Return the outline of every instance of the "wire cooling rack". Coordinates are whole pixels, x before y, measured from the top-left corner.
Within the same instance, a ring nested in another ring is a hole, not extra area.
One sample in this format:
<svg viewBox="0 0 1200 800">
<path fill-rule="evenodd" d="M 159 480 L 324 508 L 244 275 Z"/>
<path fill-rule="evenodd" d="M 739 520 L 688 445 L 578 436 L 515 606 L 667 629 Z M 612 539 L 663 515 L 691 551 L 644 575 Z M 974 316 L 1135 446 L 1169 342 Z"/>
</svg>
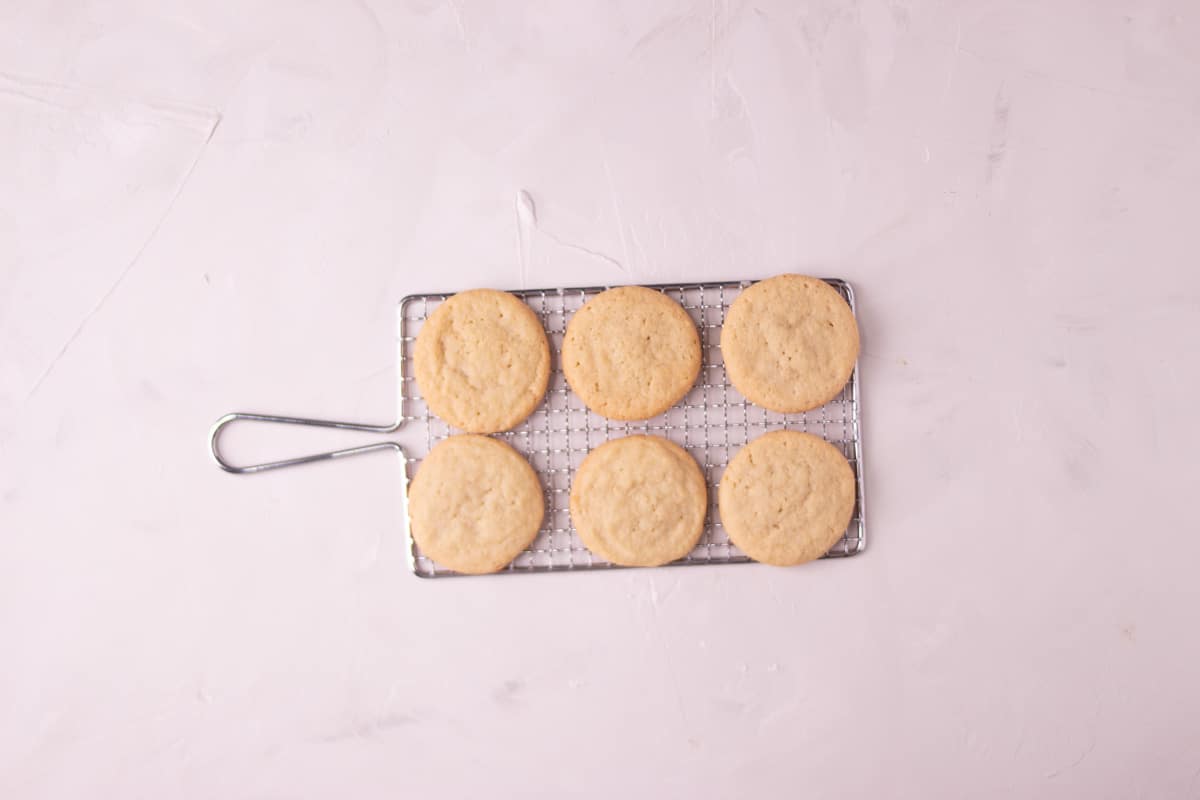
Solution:
<svg viewBox="0 0 1200 800">
<path fill-rule="evenodd" d="M 662 436 L 686 448 L 702 467 L 707 480 L 709 507 L 703 534 L 692 552 L 672 565 L 744 563 L 751 560 L 731 543 L 720 521 L 716 489 L 725 468 L 740 447 L 769 430 L 792 429 L 816 434 L 840 448 L 856 475 L 856 506 L 848 529 L 825 557 L 851 556 L 865 549 L 860 401 L 857 365 L 842 392 L 825 406 L 802 414 L 781 414 L 750 404 L 728 381 L 719 346 L 721 326 L 732 301 L 751 281 L 679 284 L 652 287 L 682 303 L 701 333 L 703 362 L 699 378 L 684 400 L 663 414 L 643 422 L 615 422 L 590 411 L 569 388 L 561 369 L 560 352 L 566 326 L 574 312 L 605 287 L 514 291 L 540 318 L 550 341 L 553 367 L 545 400 L 519 427 L 495 436 L 507 442 L 530 461 L 542 484 L 546 505 L 543 524 L 536 539 L 502 574 L 615 568 L 613 564 L 589 552 L 572 526 L 569 511 L 569 492 L 574 473 L 590 450 L 606 441 L 641 432 Z M 405 297 L 400 304 L 400 417 L 404 440 L 406 478 L 409 483 L 434 445 L 454 432 L 428 409 L 418 390 L 413 371 L 414 343 L 424 321 L 450 294 L 424 294 Z M 423 555 L 411 536 L 406 506 L 405 521 L 412 571 L 421 578 L 458 575 Z M 836 288 L 855 311 L 853 289 L 844 280 L 826 279 Z"/>
</svg>

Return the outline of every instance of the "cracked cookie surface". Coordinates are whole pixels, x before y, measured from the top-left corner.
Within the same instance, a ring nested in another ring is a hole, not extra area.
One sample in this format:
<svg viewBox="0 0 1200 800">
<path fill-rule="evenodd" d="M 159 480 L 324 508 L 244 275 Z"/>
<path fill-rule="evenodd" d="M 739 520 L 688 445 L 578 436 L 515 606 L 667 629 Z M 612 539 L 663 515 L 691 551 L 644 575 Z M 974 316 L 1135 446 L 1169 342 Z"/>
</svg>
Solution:
<svg viewBox="0 0 1200 800">
<path fill-rule="evenodd" d="M 472 433 L 493 433 L 508 430 L 521 423 L 542 402 L 550 376 L 550 354 L 548 340 L 538 317 L 526 304 L 510 293 L 480 288 L 456 294 L 437 307 L 419 330 L 414 351 L 414 372 L 419 391 L 432 412 L 456 428 Z"/>
<path fill-rule="evenodd" d="M 562 348 L 562 366 L 568 384 L 591 410 L 610 419 L 625 420 L 643 420 L 661 414 L 683 398 L 695 382 L 701 368 L 701 345 L 695 323 L 679 303 L 659 291 L 639 286 L 625 286 L 607 290 L 594 297 L 575 313 L 567 327 Z"/>
<path fill-rule="evenodd" d="M 718 500 L 721 522 L 732 542 L 750 557 L 760 562 L 783 566 L 799 564 L 821 557 L 840 539 L 851 521 L 855 504 L 855 476 L 847 460 L 837 448 L 817 436 L 795 431 L 775 431 L 760 436 L 742 448 L 729 463 L 719 484 Z"/>
<path fill-rule="evenodd" d="M 821 279 L 789 274 L 763 280 L 745 289 L 733 302 L 722 325 L 721 350 L 727 375 L 738 391 L 755 404 L 782 413 L 797 413 L 819 407 L 833 399 L 848 382 L 859 353 L 859 333 L 853 312 L 837 290 Z"/>
<path fill-rule="evenodd" d="M 408 490 L 408 513 L 412 537 L 424 554 L 439 564 L 462 573 L 479 574 L 498 571 L 507 565 L 535 540 L 544 516 L 544 497 L 538 477 L 526 459 L 506 443 L 481 435 L 464 434 L 450 437 L 437 444 L 423 460 Z"/>
<path fill-rule="evenodd" d="M 707 486 L 701 469 L 689 453 L 677 444 L 658 436 L 634 435 L 606 442 L 588 454 L 574 476 L 570 496 L 570 512 L 573 525 L 588 549 L 613 563 L 628 566 L 657 566 L 684 557 L 694 548 L 703 530 L 707 507 Z"/>
</svg>

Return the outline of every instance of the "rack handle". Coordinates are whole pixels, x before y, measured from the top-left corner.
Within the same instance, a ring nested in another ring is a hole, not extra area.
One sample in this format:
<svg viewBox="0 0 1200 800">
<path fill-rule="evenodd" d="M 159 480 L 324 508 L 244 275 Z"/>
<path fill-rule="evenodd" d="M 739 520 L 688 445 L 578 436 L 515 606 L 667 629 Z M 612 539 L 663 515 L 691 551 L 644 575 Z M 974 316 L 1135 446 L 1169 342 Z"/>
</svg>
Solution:
<svg viewBox="0 0 1200 800">
<path fill-rule="evenodd" d="M 210 451 L 218 466 L 229 473 L 246 474 L 259 472 L 366 453 L 384 449 L 393 449 L 403 457 L 403 451 L 398 442 L 389 441 L 252 465 L 239 466 L 229 463 L 221 454 L 219 444 L 221 434 L 228 424 L 238 421 L 247 421 L 341 429 L 383 434 L 392 434 L 401 426 L 399 422 L 389 425 L 373 425 L 313 419 L 243 413 L 231 413 L 219 418 L 210 431 Z"/>
</svg>

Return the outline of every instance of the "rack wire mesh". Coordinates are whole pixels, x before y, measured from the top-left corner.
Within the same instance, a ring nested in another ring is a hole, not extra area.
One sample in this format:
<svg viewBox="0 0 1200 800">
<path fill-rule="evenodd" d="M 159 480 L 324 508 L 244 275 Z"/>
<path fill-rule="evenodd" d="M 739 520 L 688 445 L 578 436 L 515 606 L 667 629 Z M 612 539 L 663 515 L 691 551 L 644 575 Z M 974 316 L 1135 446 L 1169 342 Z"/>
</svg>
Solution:
<svg viewBox="0 0 1200 800">
<path fill-rule="evenodd" d="M 573 474 L 590 450 L 608 440 L 641 433 L 663 436 L 685 447 L 702 467 L 709 487 L 709 508 L 703 534 L 691 553 L 671 565 L 727 564 L 751 561 L 729 539 L 720 521 L 716 489 L 725 468 L 739 448 L 766 431 L 786 429 L 813 432 L 841 449 L 855 472 L 857 492 L 853 517 L 845 533 L 825 557 L 843 557 L 860 553 L 866 546 L 858 367 L 839 395 L 822 407 L 802 414 L 781 414 L 758 407 L 746 400 L 728 381 L 719 346 L 720 330 L 731 302 L 751 281 L 673 284 L 654 287 L 681 303 L 699 328 L 703 354 L 700 376 L 684 400 L 665 413 L 649 420 L 629 423 L 609 420 L 589 410 L 569 388 L 561 369 L 560 351 L 566 326 L 572 314 L 605 287 L 513 291 L 540 317 L 551 344 L 552 371 L 545 400 L 519 427 L 497 435 L 529 459 L 542 484 L 546 506 L 542 527 L 533 543 L 503 573 L 519 573 L 616 568 L 611 563 L 589 552 L 572 526 L 567 504 Z M 404 297 L 399 309 L 400 414 L 405 435 L 406 477 L 410 483 L 430 449 L 455 431 L 430 411 L 419 393 L 413 370 L 414 342 L 424 321 L 450 294 L 423 294 Z M 407 509 L 405 519 L 412 572 L 424 578 L 458 575 L 422 554 L 408 531 Z M 826 279 L 835 287 L 855 310 L 853 289 L 844 280 Z"/>
</svg>

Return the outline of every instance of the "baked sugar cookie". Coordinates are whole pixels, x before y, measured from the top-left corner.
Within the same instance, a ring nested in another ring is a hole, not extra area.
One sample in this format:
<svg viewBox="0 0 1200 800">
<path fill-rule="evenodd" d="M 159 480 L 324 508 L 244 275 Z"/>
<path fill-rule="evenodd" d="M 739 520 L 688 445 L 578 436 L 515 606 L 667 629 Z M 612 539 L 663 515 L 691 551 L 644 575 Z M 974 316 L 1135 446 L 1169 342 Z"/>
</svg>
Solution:
<svg viewBox="0 0 1200 800">
<path fill-rule="evenodd" d="M 590 452 L 575 474 L 570 495 L 570 512 L 574 527 L 590 551 L 614 563 L 629 566 L 656 566 L 682 558 L 694 548 L 703 530 L 707 504 L 707 490 L 704 477 L 697 463 L 682 447 L 661 437 L 637 435 L 608 441 Z"/>
<path fill-rule="evenodd" d="M 719 484 L 718 499 L 721 521 L 732 542 L 750 557 L 761 562 L 782 566 L 800 564 L 820 557 L 829 551 L 846 530 L 851 520 L 855 503 L 855 476 L 847 460 L 837 448 L 815 435 L 793 431 L 776 431 L 762 435 L 741 449 L 728 465 Z"/>
<path fill-rule="evenodd" d="M 473 433 L 492 433 L 511 429 L 524 420 L 543 400 L 550 375 L 550 350 L 540 320 L 528 306 L 510 293 L 481 288 L 456 294 L 435 309 L 418 333 L 414 354 L 416 381 L 421 394 L 431 411 L 454 427 Z"/>
<path fill-rule="evenodd" d="M 512 447 L 498 440 L 478 435 L 457 435 L 446 439 L 435 446 L 422 462 L 408 490 L 408 511 L 411 535 L 423 554 L 439 564 L 462 573 L 478 574 L 494 572 L 506 566 L 534 541 L 543 520 L 544 500 L 538 477 L 528 462 Z"/>
<path fill-rule="evenodd" d="M 638 286 L 626 286 L 608 290 L 594 297 L 575 313 L 567 327 L 562 348 L 562 365 L 567 382 L 591 410 L 608 418 L 620 420 L 643 420 L 664 412 L 685 396 L 695 382 L 701 366 L 701 345 L 695 324 L 679 303 L 658 291 Z"/>
<path fill-rule="evenodd" d="M 803 412 L 824 405 L 837 395 L 849 379 L 859 353 L 859 332 L 852 311 L 836 289 L 820 279 L 788 274 L 761 281 L 744 290 L 732 303 L 721 330 L 721 349 L 727 375 L 735 387 L 753 403 L 781 413 Z"/>
</svg>

